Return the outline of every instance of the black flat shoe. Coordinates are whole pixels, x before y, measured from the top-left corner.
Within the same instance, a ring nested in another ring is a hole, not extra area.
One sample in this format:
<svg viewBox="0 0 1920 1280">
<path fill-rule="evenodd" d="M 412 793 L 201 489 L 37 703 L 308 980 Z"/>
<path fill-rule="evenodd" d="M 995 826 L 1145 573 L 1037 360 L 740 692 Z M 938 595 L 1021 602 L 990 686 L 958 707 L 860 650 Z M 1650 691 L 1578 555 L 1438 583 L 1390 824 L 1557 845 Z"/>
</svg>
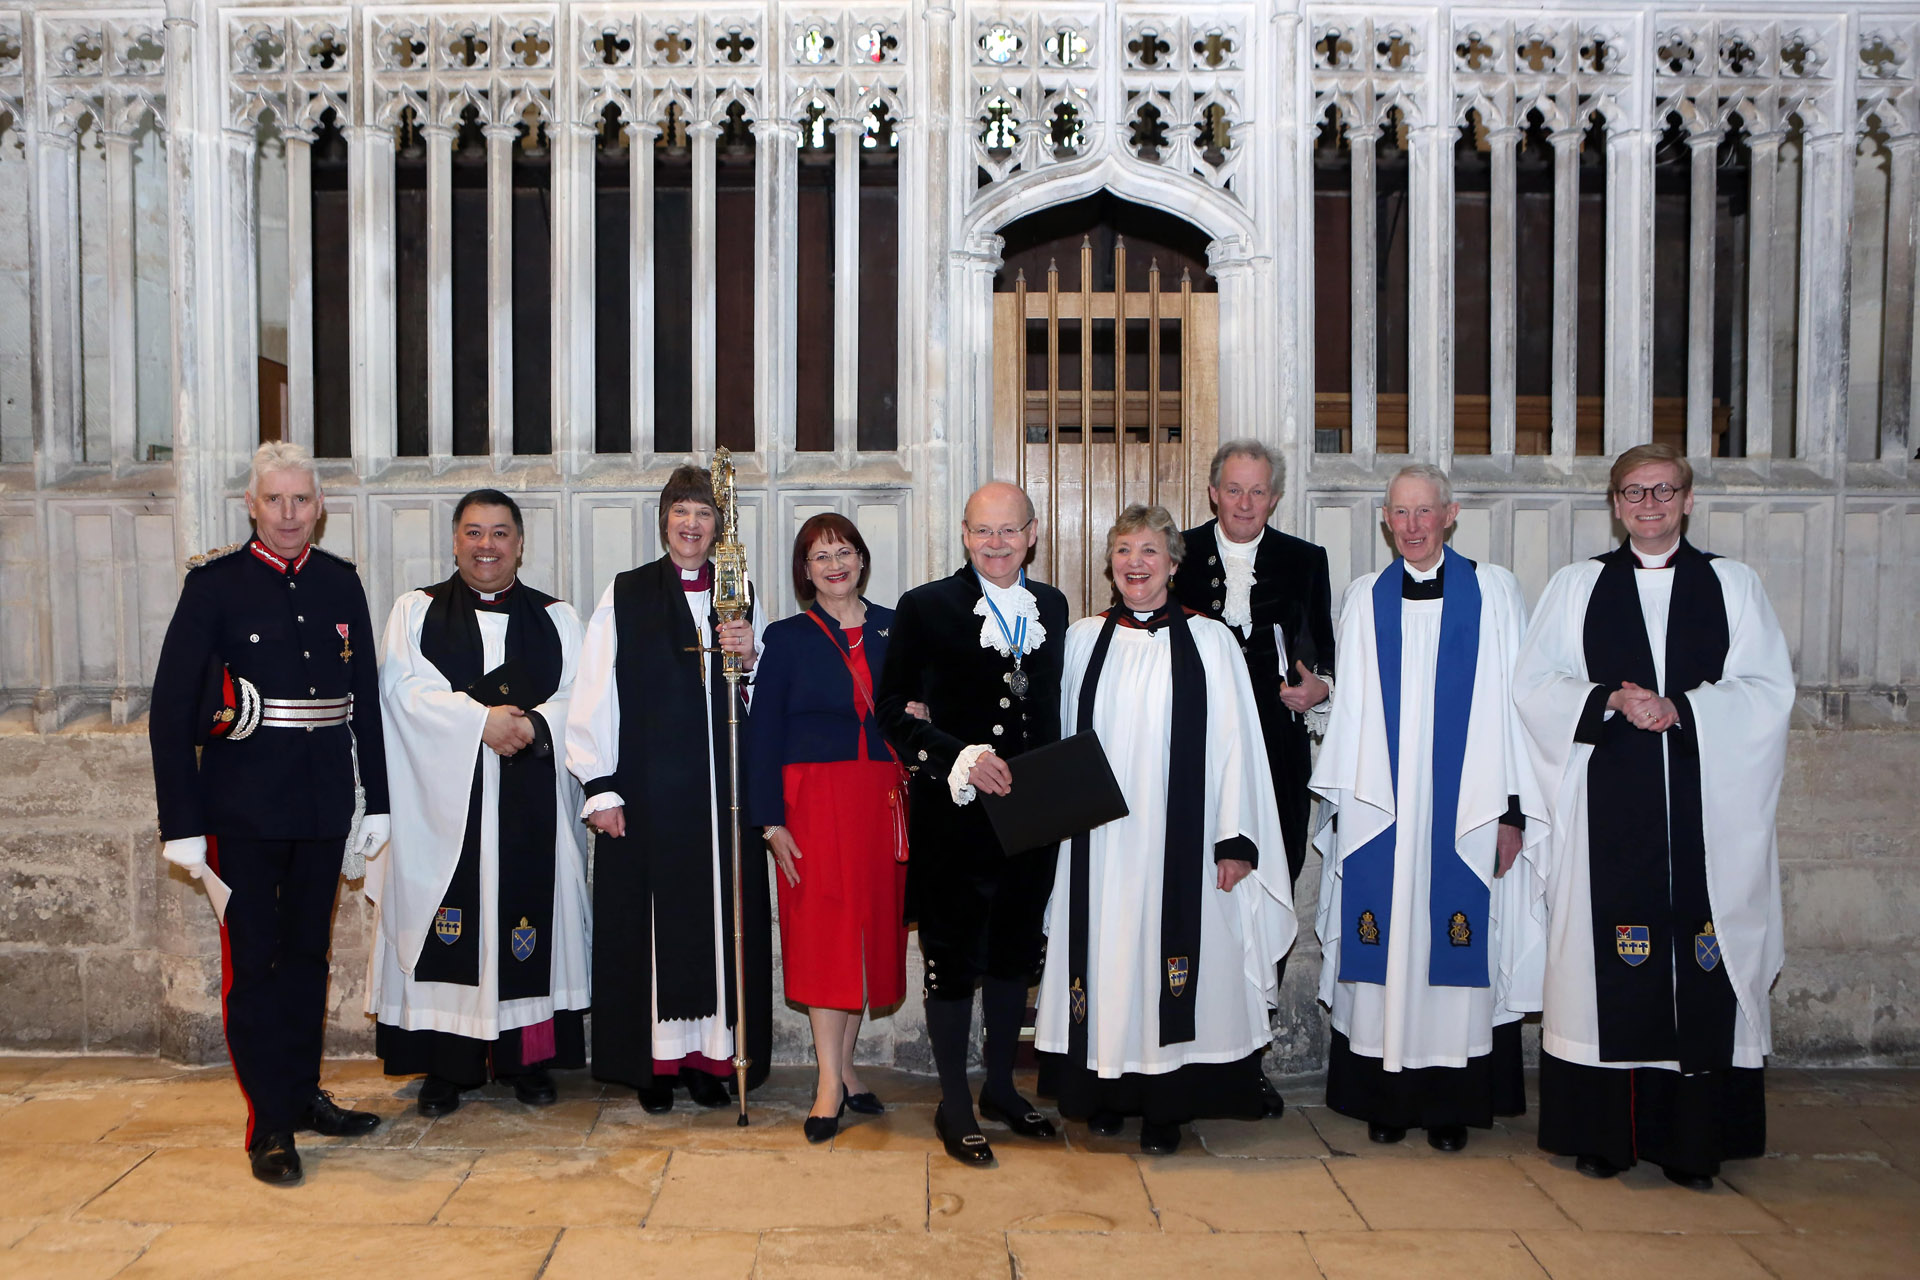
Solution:
<svg viewBox="0 0 1920 1280">
<path fill-rule="evenodd" d="M 516 1099 L 523 1104 L 534 1106 L 545 1106 L 554 1104 L 557 1099 L 557 1089 L 550 1075 L 544 1070 L 537 1069 L 511 1078 Z"/>
<path fill-rule="evenodd" d="M 947 1154 L 961 1164 L 973 1166 L 984 1166 L 994 1162 L 994 1154 L 985 1136 L 977 1130 L 966 1133 L 950 1134 L 943 1107 L 937 1107 L 934 1119 L 934 1126 Z"/>
<path fill-rule="evenodd" d="M 331 1094 L 320 1089 L 309 1104 L 299 1129 L 319 1133 L 326 1136 L 355 1136 L 371 1132 L 379 1127 L 380 1117 L 372 1112 L 344 1109 L 335 1104 Z"/>
<path fill-rule="evenodd" d="M 1712 1190 L 1716 1180 L 1710 1176 L 1686 1172 L 1671 1166 L 1662 1166 L 1664 1174 L 1668 1181 L 1687 1189 L 1699 1192 L 1708 1192 Z"/>
<path fill-rule="evenodd" d="M 886 1107 L 877 1097 L 875 1093 L 868 1091 L 855 1094 L 847 1091 L 843 1083 L 843 1107 L 863 1115 L 879 1115 L 885 1113 Z"/>
<path fill-rule="evenodd" d="M 415 1108 L 421 1116 L 437 1118 L 453 1113 L 461 1104 L 461 1090 L 455 1083 L 440 1077 L 428 1075 L 422 1082 Z"/>
<path fill-rule="evenodd" d="M 1169 1155 L 1176 1153 L 1181 1143 L 1181 1127 L 1178 1123 L 1164 1124 L 1149 1122 L 1143 1119 L 1140 1134 L 1140 1148 L 1144 1154 Z"/>
<path fill-rule="evenodd" d="M 672 1110 L 674 1102 L 671 1080 L 655 1077 L 653 1084 L 636 1087 L 637 1096 L 643 1111 L 649 1114 L 666 1114 Z"/>
<path fill-rule="evenodd" d="M 1263 1110 L 1263 1118 L 1271 1119 L 1281 1116 L 1284 1112 L 1284 1100 L 1271 1080 L 1262 1072 L 1260 1085 Z"/>
<path fill-rule="evenodd" d="M 1118 1135 L 1124 1127 L 1125 1119 L 1120 1113 L 1104 1110 L 1097 1110 L 1088 1116 L 1086 1123 L 1090 1131 L 1099 1136 L 1106 1137 L 1113 1137 Z"/>
<path fill-rule="evenodd" d="M 274 1185 L 292 1185 L 302 1180 L 303 1172 L 292 1134 L 288 1133 L 266 1134 L 256 1140 L 248 1152 L 252 1173 L 257 1180 Z"/>
<path fill-rule="evenodd" d="M 732 1102 L 725 1083 L 718 1077 L 705 1072 L 683 1068 L 679 1075 L 679 1081 L 686 1089 L 692 1101 L 705 1108 L 715 1109 L 727 1106 Z"/>
<path fill-rule="evenodd" d="M 1461 1125 L 1431 1126 L 1427 1131 L 1427 1139 L 1429 1146 L 1436 1150 L 1444 1152 L 1458 1152 L 1467 1145 L 1468 1135 L 1466 1127 Z"/>
<path fill-rule="evenodd" d="M 808 1143 L 816 1145 L 830 1141 L 836 1136 L 839 1123 L 838 1115 L 821 1117 L 809 1115 L 803 1122 L 803 1130 Z"/>
<path fill-rule="evenodd" d="M 1003 1107 L 983 1090 L 979 1099 L 979 1113 L 982 1118 L 1004 1124 L 1016 1134 L 1023 1137 L 1050 1141 L 1058 1135 L 1055 1126 L 1023 1099 L 1016 1099 L 1013 1107 Z"/>
<path fill-rule="evenodd" d="M 1370 1123 L 1368 1127 L 1368 1136 L 1370 1141 L 1379 1144 L 1393 1144 L 1401 1142 L 1406 1135 L 1406 1129 Z"/>
<path fill-rule="evenodd" d="M 1603 1157 L 1592 1155 L 1581 1155 L 1576 1158 L 1575 1167 L 1578 1172 L 1588 1177 L 1599 1179 L 1614 1178 L 1621 1170 Z"/>
</svg>

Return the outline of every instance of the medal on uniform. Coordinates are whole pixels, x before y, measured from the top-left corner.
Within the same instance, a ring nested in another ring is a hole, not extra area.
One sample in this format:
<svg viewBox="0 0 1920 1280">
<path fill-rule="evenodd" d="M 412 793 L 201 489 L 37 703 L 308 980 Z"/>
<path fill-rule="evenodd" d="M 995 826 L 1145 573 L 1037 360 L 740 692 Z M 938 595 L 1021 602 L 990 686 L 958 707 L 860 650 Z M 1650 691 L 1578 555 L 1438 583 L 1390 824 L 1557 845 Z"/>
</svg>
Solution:
<svg viewBox="0 0 1920 1280">
<path fill-rule="evenodd" d="M 1031 681 L 1029 676 L 1021 667 L 1017 656 L 1015 669 L 1011 674 L 1008 681 L 1011 690 L 1014 696 L 1024 699 L 1029 693 Z"/>
<path fill-rule="evenodd" d="M 1019 617 L 1014 628 L 1009 628 L 1003 616 L 990 595 L 985 595 L 986 601 L 1003 636 L 1007 641 L 1015 663 L 1015 670 L 1005 677 L 1014 696 L 1024 699 L 1028 695 L 1031 685 L 1030 677 L 1022 668 L 1027 619 L 1025 615 Z M 1024 586 L 1025 574 L 1023 569 L 1018 580 Z"/>
<path fill-rule="evenodd" d="M 349 623 L 336 624 L 336 629 L 343 642 L 343 647 L 340 655 L 343 661 L 350 661 L 352 654 L 349 641 Z"/>
</svg>

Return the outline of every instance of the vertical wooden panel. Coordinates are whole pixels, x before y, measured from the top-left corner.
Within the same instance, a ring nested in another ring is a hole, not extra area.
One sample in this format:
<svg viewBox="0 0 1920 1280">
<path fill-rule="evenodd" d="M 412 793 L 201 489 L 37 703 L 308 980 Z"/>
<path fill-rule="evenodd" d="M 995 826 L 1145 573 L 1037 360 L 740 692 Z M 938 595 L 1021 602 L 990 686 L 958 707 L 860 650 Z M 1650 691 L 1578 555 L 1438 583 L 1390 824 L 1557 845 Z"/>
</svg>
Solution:
<svg viewBox="0 0 1920 1280">
<path fill-rule="evenodd" d="M 1313 509 L 1311 539 L 1325 548 L 1328 558 L 1332 599 L 1336 614 L 1346 588 L 1354 576 L 1353 544 L 1354 532 L 1354 518 L 1351 508 L 1344 506 L 1320 506 Z"/>
<path fill-rule="evenodd" d="M 1455 530 L 1449 544 L 1456 552 L 1480 563 L 1503 563 L 1506 557 L 1494 557 L 1492 545 L 1492 511 L 1484 507 L 1463 507 L 1459 513 Z"/>
<path fill-rule="evenodd" d="M 1571 560 L 1585 559 L 1605 552 L 1616 544 L 1611 511 L 1604 507 L 1581 507 L 1574 510 L 1572 518 Z"/>
<path fill-rule="evenodd" d="M 1519 507 L 1513 513 L 1513 554 L 1510 566 L 1518 579 L 1529 610 L 1536 603 L 1555 569 L 1552 556 L 1550 510 L 1534 507 Z"/>
<path fill-rule="evenodd" d="M 75 666 L 69 677 L 87 683 L 114 682 L 118 673 L 117 653 L 120 621 L 116 605 L 118 576 L 114 559 L 113 517 L 107 512 L 88 510 L 70 514 L 67 554 L 64 571 L 55 573 L 56 593 L 66 595 L 71 627 L 55 629 L 75 638 Z"/>
<path fill-rule="evenodd" d="M 40 637 L 43 603 L 36 592 L 43 556 L 39 518 L 30 506 L 0 516 L 0 687 L 10 690 L 36 690 L 39 686 Z"/>
<path fill-rule="evenodd" d="M 855 503 L 853 518 L 868 546 L 871 557 L 869 581 L 865 595 L 876 604 L 892 607 L 910 583 L 907 576 L 907 529 L 905 495 L 890 500 Z"/>
<path fill-rule="evenodd" d="M 1870 678 L 1876 667 L 1878 595 L 1882 524 L 1880 511 L 1862 510 L 1844 514 L 1841 554 L 1840 624 L 1834 674 L 1839 680 L 1848 681 Z"/>
<path fill-rule="evenodd" d="M 134 629 L 128 674 L 132 681 L 143 686 L 151 685 L 162 645 L 178 594 L 178 579 L 174 549 L 174 524 L 171 512 L 135 511 L 131 519 L 133 605 L 130 622 Z"/>
</svg>

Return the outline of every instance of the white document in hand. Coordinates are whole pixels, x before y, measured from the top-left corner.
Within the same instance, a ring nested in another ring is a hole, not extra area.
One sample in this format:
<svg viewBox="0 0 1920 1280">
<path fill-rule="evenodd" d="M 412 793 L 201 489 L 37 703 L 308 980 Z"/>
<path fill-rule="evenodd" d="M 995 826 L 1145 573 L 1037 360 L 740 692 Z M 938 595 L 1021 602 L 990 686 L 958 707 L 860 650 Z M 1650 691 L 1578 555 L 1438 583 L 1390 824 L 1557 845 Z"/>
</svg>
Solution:
<svg viewBox="0 0 1920 1280">
<path fill-rule="evenodd" d="M 224 917 L 231 894 L 231 888 L 208 866 L 203 866 L 196 873 L 206 889 L 210 903 L 218 921 L 224 925 Z"/>
</svg>

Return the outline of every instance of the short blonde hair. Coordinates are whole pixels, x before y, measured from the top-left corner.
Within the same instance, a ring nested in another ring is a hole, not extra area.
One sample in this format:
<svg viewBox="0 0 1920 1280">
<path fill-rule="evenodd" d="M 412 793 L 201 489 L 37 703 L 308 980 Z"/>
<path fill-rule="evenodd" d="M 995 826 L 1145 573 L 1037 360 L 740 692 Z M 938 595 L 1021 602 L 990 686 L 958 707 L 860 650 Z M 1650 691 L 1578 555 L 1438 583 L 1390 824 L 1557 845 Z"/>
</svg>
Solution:
<svg viewBox="0 0 1920 1280">
<path fill-rule="evenodd" d="M 1610 496 L 1619 492 L 1626 476 L 1640 467 L 1652 463 L 1667 463 L 1674 466 L 1679 481 L 1676 487 L 1682 491 L 1690 489 L 1693 482 L 1693 469 L 1685 455 L 1672 445 L 1661 443 L 1649 443 L 1632 447 L 1620 454 L 1610 468 L 1609 487 Z"/>
<path fill-rule="evenodd" d="M 1103 571 L 1113 590 L 1113 598 L 1116 603 L 1120 600 L 1117 585 L 1113 578 L 1111 563 L 1115 544 L 1124 536 L 1145 531 L 1162 534 L 1172 566 L 1177 569 L 1184 559 L 1185 549 L 1184 538 L 1177 523 L 1164 506 L 1135 503 L 1125 508 L 1107 534 Z"/>
<path fill-rule="evenodd" d="M 258 497 L 259 482 L 270 473 L 292 471 L 303 472 L 313 477 L 315 492 L 319 493 L 321 487 L 314 458 L 305 447 L 291 441 L 270 441 L 259 446 L 252 457 L 250 475 L 246 490 L 247 494 Z"/>
</svg>

